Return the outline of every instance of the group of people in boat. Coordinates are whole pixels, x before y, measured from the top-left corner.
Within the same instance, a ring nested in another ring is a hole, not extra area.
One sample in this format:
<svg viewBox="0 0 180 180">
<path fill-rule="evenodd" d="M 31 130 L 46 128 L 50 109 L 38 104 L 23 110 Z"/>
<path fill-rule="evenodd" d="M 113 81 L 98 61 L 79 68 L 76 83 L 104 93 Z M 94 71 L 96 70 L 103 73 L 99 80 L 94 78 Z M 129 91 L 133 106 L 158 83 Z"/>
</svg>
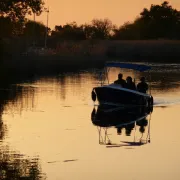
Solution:
<svg viewBox="0 0 180 180">
<path fill-rule="evenodd" d="M 141 77 L 140 80 L 141 82 L 138 83 L 137 86 L 135 84 L 132 79 L 133 78 L 129 76 L 126 78 L 126 82 L 123 78 L 123 74 L 119 73 L 121 74 L 118 74 L 118 80 L 114 81 L 114 85 L 115 84 L 121 85 L 124 89 L 125 88 L 133 90 L 136 90 L 143 93 L 146 93 L 148 89 L 148 84 L 146 82 L 145 77 Z"/>
</svg>

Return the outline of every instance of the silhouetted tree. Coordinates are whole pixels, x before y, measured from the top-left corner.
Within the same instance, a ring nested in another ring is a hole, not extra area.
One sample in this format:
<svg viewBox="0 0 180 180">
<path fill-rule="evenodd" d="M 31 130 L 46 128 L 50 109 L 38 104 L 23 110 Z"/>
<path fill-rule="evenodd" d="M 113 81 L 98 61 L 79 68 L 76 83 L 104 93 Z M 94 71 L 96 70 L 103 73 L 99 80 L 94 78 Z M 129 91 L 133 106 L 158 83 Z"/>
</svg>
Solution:
<svg viewBox="0 0 180 180">
<path fill-rule="evenodd" d="M 47 35 L 49 36 L 51 28 L 50 30 L 50 28 L 46 29 L 48 28 L 42 23 L 34 21 L 30 21 L 30 20 L 26 22 L 23 29 L 23 36 L 25 37 L 27 41 L 31 43 L 35 43 L 37 45 L 44 46 L 45 40 L 46 32 L 47 30 Z"/>
<path fill-rule="evenodd" d="M 10 18 L 6 17 L 0 17 L 0 28 L 1 26 L 0 31 L 0 36 L 1 38 L 6 37 L 10 37 L 13 33 L 13 24 Z"/>
<path fill-rule="evenodd" d="M 127 23 L 122 26 L 118 29 L 115 30 L 114 40 L 115 39 L 155 39 L 162 38 L 171 39 L 180 38 L 180 11 L 177 10 L 171 7 L 167 1 L 165 1 L 160 5 L 154 5 L 152 4 L 149 10 L 146 8 L 144 8 L 139 17 L 132 23 Z"/>
<path fill-rule="evenodd" d="M 91 38 L 94 39 L 108 39 L 110 37 L 111 31 L 112 31 L 114 26 L 113 26 L 112 22 L 108 19 L 93 19 L 92 21 L 92 25 L 90 26 Z"/>
<path fill-rule="evenodd" d="M 92 25 L 88 24 L 84 24 L 83 26 L 82 24 L 83 31 L 85 35 L 85 38 L 88 39 L 93 39 L 94 34 L 95 30 L 95 29 Z"/>
<path fill-rule="evenodd" d="M 78 39 L 81 32 L 83 33 L 83 31 L 77 26 L 76 22 L 71 22 L 73 23 L 69 23 L 63 26 L 59 25 L 60 26 L 55 26 L 54 32 L 53 30 L 52 32 L 52 36 L 53 36 L 59 39 L 64 39 L 68 40 L 66 39 L 73 40 Z"/>
<path fill-rule="evenodd" d="M 20 21 L 14 21 L 12 20 L 8 17 L 2 17 L 1 15 L 0 20 L 0 36 L 1 38 L 5 38 L 14 36 L 18 36 L 22 34 L 23 32 L 23 26 L 24 24 Z"/>
<path fill-rule="evenodd" d="M 135 29 L 135 24 L 128 22 L 124 23 L 119 29 L 115 29 L 114 32 L 113 39 L 118 39 L 127 40 L 138 39 L 138 37 L 135 31 L 136 27 Z"/>
<path fill-rule="evenodd" d="M 23 35 L 27 37 L 33 37 L 37 40 L 43 38 L 45 38 L 45 36 L 47 28 L 45 25 L 39 22 L 31 21 L 30 20 L 26 22 L 23 30 Z M 48 33 L 47 31 L 48 35 L 50 31 L 50 28 L 48 28 Z"/>
<path fill-rule="evenodd" d="M 18 0 L 1 0 L 0 3 L 0 15 L 3 16 L 7 16 L 14 20 L 23 20 L 27 14 L 29 14 L 34 13 L 39 14 L 41 13 L 43 8 L 43 4 L 44 4 L 42 0 L 28 0 L 24 1 Z"/>
<path fill-rule="evenodd" d="M 12 41 L 12 38 L 22 35 L 23 31 L 23 24 L 21 22 L 17 21 L 13 21 L 8 17 L 2 17 L 1 15 L 0 20 L 0 30 L 1 46 L 1 51 L 0 49 L 1 57 L 3 53 L 4 55 L 5 53 L 6 50 L 6 52 L 6 55 L 8 51 L 7 52 L 6 49 L 10 51 L 10 47 L 8 47 L 8 43 L 10 45 Z"/>
<path fill-rule="evenodd" d="M 51 38 L 49 40 L 49 44 L 50 42 L 51 46 L 56 46 L 58 43 L 59 42 L 63 40 L 85 40 L 86 38 L 83 28 L 83 26 L 78 26 L 76 22 L 71 22 L 73 23 L 68 23 L 62 26 L 62 25 L 57 26 L 57 24 L 54 29 L 51 33 Z"/>
<path fill-rule="evenodd" d="M 179 29 L 180 23 L 180 12 L 170 6 L 168 2 L 166 1 L 165 1 L 160 5 L 151 5 L 150 10 L 146 9 L 145 9 L 140 13 L 141 17 L 141 18 L 148 27 L 148 31 L 146 35 L 149 34 L 149 38 L 175 38 L 177 35 L 177 30 Z"/>
<path fill-rule="evenodd" d="M 114 26 L 110 20 L 108 19 L 93 19 L 91 23 L 78 26 L 76 22 L 69 23 L 63 26 L 55 26 L 54 32 L 53 30 L 52 33 L 52 37 L 56 37 L 56 40 L 63 40 L 61 39 L 68 40 L 75 40 L 94 39 L 107 39 L 109 38 L 114 27 Z"/>
<path fill-rule="evenodd" d="M 10 49 L 14 46 L 12 42 L 12 38 L 18 38 L 18 42 L 20 43 L 21 41 L 20 36 L 24 35 L 23 34 L 25 19 L 26 15 L 29 14 L 31 15 L 33 13 L 39 15 L 43 10 L 43 4 L 44 6 L 43 0 L 27 0 L 23 1 L 19 0 L 1 0 L 0 3 L 0 38 L 4 39 L 5 37 L 8 42 L 9 42 L 8 49 Z M 3 50 L 0 51 L 1 55 L 4 54 Z M 4 48 L 4 44 L 3 42 L 3 46 Z M 9 50 L 10 53 L 11 50 Z"/>
</svg>

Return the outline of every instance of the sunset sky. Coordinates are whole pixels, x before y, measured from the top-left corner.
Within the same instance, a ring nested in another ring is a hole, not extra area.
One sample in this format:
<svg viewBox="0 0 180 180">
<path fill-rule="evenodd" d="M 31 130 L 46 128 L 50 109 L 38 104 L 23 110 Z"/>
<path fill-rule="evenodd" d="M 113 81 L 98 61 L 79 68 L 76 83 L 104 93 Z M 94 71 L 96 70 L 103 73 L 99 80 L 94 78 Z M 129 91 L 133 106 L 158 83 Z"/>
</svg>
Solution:
<svg viewBox="0 0 180 180">
<path fill-rule="evenodd" d="M 137 17 L 144 7 L 149 8 L 151 4 L 160 4 L 165 0 L 93 0 L 89 1 L 83 0 L 45 0 L 46 6 L 47 7 L 49 6 L 50 13 L 49 14 L 49 27 L 53 30 L 55 25 L 60 25 L 67 24 L 65 23 L 76 21 L 78 25 L 79 24 L 88 23 L 94 18 L 108 18 L 115 24 L 119 26 L 128 21 L 132 21 Z M 180 0 L 173 0 L 169 1 L 172 6 L 177 9 L 180 10 Z M 46 24 L 47 15 L 48 14 L 44 13 L 40 16 L 35 18 L 38 21 L 40 21 Z"/>
</svg>

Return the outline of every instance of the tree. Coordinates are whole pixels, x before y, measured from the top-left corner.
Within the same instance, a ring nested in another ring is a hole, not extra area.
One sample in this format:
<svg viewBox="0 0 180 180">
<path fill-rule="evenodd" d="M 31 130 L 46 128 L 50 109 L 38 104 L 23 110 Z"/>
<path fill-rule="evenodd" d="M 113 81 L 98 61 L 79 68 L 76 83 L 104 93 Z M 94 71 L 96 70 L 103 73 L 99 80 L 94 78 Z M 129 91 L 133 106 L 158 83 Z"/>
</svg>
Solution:
<svg viewBox="0 0 180 180">
<path fill-rule="evenodd" d="M 95 28 L 93 26 L 88 24 L 84 24 L 83 26 L 82 24 L 83 31 L 85 35 L 85 38 L 88 39 L 93 39 L 95 32 Z"/>
<path fill-rule="evenodd" d="M 0 17 L 0 28 L 1 26 L 0 31 L 0 36 L 1 38 L 5 37 L 9 37 L 12 36 L 13 32 L 13 24 L 10 18 L 8 17 Z"/>
<path fill-rule="evenodd" d="M 93 19 L 92 21 L 92 25 L 89 27 L 91 27 L 92 35 L 93 40 L 94 38 L 99 39 L 105 39 L 109 38 L 110 35 L 112 30 L 113 30 L 113 26 L 114 27 L 112 23 L 109 19 Z"/>
<path fill-rule="evenodd" d="M 50 28 L 46 29 L 48 28 L 42 23 L 29 20 L 29 21 L 26 22 L 24 27 L 23 30 L 23 36 L 26 37 L 27 42 L 32 43 L 36 43 L 38 45 L 42 45 L 40 46 L 44 45 L 45 41 L 46 31 L 48 36 L 49 36 L 50 32 Z"/>
<path fill-rule="evenodd" d="M 134 24 L 129 22 L 127 22 L 125 23 L 117 29 L 114 30 L 114 34 L 113 39 L 119 39 L 123 40 L 123 39 L 127 40 L 131 39 L 135 39 L 135 34 L 134 32 L 132 34 L 132 31 L 134 31 L 134 30 L 134 26 L 133 28 Z"/>
<path fill-rule="evenodd" d="M 31 36 L 36 37 L 36 38 L 45 37 L 47 27 L 43 24 L 42 23 L 29 20 L 29 21 L 26 22 L 25 25 L 23 33 L 23 35 L 27 36 Z M 47 30 L 50 31 L 50 29 Z"/>
<path fill-rule="evenodd" d="M 73 23 L 67 23 L 67 24 L 63 26 L 59 25 L 61 26 L 55 26 L 55 30 L 53 31 L 52 32 L 52 37 L 54 37 L 58 39 L 71 40 L 82 40 L 86 38 L 85 35 L 85 33 L 83 31 L 83 26 L 78 26 L 76 22 L 71 22 Z"/>
<path fill-rule="evenodd" d="M 165 1 L 160 5 L 155 5 L 151 4 L 150 9 L 144 8 L 139 17 L 135 19 L 136 20 L 132 23 L 125 24 L 115 31 L 114 39 L 156 39 L 160 38 L 167 39 L 175 39 L 180 38 L 180 11 L 177 10 L 171 7 L 167 1 Z"/>
<path fill-rule="evenodd" d="M 27 0 L 23 1 L 19 0 L 1 0 L 0 3 L 0 16 L 4 16 L 7 17 L 7 16 L 14 20 L 24 20 L 24 19 L 27 14 L 36 13 L 38 15 L 42 12 L 44 3 L 43 0 Z"/>
<path fill-rule="evenodd" d="M 140 18 L 141 21 L 144 21 L 144 25 L 148 27 L 148 33 L 145 34 L 149 34 L 149 38 L 175 38 L 177 35 L 177 29 L 179 28 L 180 24 L 180 11 L 177 10 L 173 8 L 169 4 L 169 2 L 165 1 L 160 5 L 154 5 L 152 4 L 149 10 L 145 8 L 140 14 L 141 15 Z"/>
</svg>

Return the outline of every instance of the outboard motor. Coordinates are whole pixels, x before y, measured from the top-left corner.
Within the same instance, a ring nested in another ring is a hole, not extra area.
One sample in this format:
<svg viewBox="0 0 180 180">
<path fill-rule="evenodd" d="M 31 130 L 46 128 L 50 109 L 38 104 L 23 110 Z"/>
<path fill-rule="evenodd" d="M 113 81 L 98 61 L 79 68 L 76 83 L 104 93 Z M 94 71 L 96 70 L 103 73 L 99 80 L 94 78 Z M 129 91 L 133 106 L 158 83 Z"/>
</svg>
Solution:
<svg viewBox="0 0 180 180">
<path fill-rule="evenodd" d="M 96 93 L 95 93 L 93 88 L 91 95 L 93 101 L 95 102 L 96 100 Z"/>
</svg>

